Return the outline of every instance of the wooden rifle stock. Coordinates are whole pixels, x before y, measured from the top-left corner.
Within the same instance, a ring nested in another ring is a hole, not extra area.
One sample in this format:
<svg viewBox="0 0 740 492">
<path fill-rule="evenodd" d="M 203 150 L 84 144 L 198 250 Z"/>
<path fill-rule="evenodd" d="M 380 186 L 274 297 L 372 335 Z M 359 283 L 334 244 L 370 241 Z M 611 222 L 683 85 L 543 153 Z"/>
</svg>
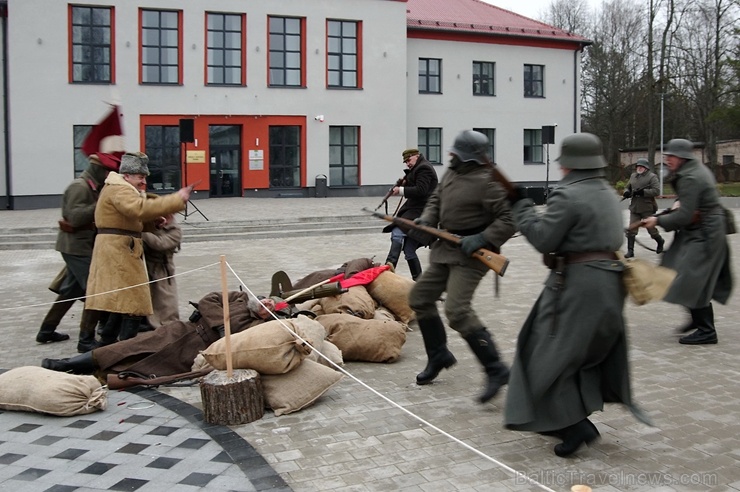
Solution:
<svg viewBox="0 0 740 492">
<path fill-rule="evenodd" d="M 385 204 L 387 208 L 387 201 L 390 196 L 392 196 L 394 188 L 403 184 L 405 180 L 405 177 L 403 177 L 398 179 L 396 183 L 392 186 L 391 187 L 375 210 L 381 209 L 380 208 Z M 386 211 L 387 213 L 387 209 L 386 207 Z"/>
<path fill-rule="evenodd" d="M 636 231 L 643 225 L 641 220 L 632 223 L 628 225 L 626 231 Z M 660 211 L 659 211 L 651 216 L 656 217 L 667 214 L 671 213 L 676 209 L 670 208 L 666 208 Z"/>
<path fill-rule="evenodd" d="M 175 383 L 181 381 L 202 377 L 208 374 L 215 369 L 209 368 L 197 371 L 166 376 L 146 378 L 134 376 L 135 373 L 128 373 L 124 371 L 120 373 L 107 375 L 107 384 L 109 389 L 113 390 L 126 388 L 140 385 L 147 386 L 156 386 Z"/>
<path fill-rule="evenodd" d="M 417 224 L 411 220 L 380 213 L 363 208 L 363 210 L 371 213 L 375 216 L 392 223 L 403 226 L 430 234 L 440 239 L 460 245 L 461 240 L 460 236 L 433 227 Z M 489 268 L 496 272 L 500 276 L 504 276 L 509 260 L 504 256 L 484 248 L 481 248 L 474 252 L 473 257 L 485 264 Z"/>
</svg>

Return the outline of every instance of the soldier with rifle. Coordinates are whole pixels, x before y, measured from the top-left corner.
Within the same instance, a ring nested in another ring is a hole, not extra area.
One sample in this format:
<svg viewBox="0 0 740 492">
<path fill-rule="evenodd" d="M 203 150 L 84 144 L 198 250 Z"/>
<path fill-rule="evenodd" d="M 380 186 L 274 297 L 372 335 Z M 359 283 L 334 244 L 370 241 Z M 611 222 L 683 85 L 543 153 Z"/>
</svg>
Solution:
<svg viewBox="0 0 740 492">
<path fill-rule="evenodd" d="M 635 172 L 631 176 L 628 184 L 623 193 L 623 199 L 631 199 L 629 208 L 630 212 L 630 224 L 648 217 L 657 211 L 657 204 L 655 199 L 660 193 L 660 186 L 658 177 L 653 172 L 647 159 L 642 158 L 637 160 Z M 626 258 L 634 257 L 634 247 L 637 230 L 630 229 L 626 231 L 627 243 L 627 249 Z M 657 242 L 656 253 L 663 253 L 664 241 L 657 229 L 653 227 L 647 230 L 650 236 Z"/>
<path fill-rule="evenodd" d="M 416 219 L 420 216 L 429 197 L 438 184 L 437 174 L 427 159 L 416 149 L 405 149 L 402 154 L 403 161 L 406 166 L 404 178 L 399 179 L 395 186 L 391 188 L 381 204 L 386 203 L 389 196 L 400 196 L 407 199 L 394 215 L 410 220 Z M 408 264 L 412 279 L 416 280 L 422 273 L 422 267 L 416 252 L 419 247 L 429 245 L 434 238 L 418 231 L 394 224 L 384 227 L 383 232 L 391 232 L 391 247 L 385 263 L 392 265 L 395 269 L 402 250 Z"/>
<path fill-rule="evenodd" d="M 478 399 L 482 403 L 491 400 L 508 380 L 508 369 L 501 359 L 490 334 L 473 309 L 471 303 L 475 290 L 490 268 L 476 256 L 482 247 L 499 254 L 501 246 L 515 233 L 510 207 L 501 184 L 492 179 L 489 153 L 490 144 L 486 135 L 467 129 L 458 135 L 449 151 L 451 158 L 449 168 L 430 197 L 423 212 L 416 222 L 424 225 L 441 228 L 460 237 L 457 245 L 451 241 L 436 241 L 432 246 L 429 266 L 417 281 L 409 295 L 409 304 L 416 314 L 428 359 L 426 367 L 416 377 L 416 383 L 422 385 L 432 383 L 442 370 L 456 364 L 456 358 L 448 349 L 445 327 L 435 303 L 446 290 L 445 312 L 450 326 L 464 338 L 483 367 L 488 381 Z"/>
</svg>

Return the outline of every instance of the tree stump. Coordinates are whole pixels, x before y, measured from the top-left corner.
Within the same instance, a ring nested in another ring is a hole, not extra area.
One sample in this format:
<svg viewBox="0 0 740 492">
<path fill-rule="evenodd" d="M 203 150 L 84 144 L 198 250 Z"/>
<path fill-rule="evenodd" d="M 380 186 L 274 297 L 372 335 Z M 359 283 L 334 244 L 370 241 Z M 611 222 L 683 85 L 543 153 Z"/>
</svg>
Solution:
<svg viewBox="0 0 740 492">
<path fill-rule="evenodd" d="M 259 373 L 250 369 L 238 369 L 233 371 L 233 376 L 229 378 L 226 371 L 215 370 L 203 378 L 200 384 L 201 395 L 203 406 L 204 420 L 210 424 L 231 425 L 246 424 L 261 418 L 264 413 L 264 395 Z"/>
</svg>

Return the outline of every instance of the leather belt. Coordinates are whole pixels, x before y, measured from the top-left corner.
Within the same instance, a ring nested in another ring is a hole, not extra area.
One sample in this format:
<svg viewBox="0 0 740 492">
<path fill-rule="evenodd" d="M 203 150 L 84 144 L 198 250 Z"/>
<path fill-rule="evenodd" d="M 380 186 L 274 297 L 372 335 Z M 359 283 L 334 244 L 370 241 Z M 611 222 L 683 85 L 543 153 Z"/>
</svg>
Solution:
<svg viewBox="0 0 740 492">
<path fill-rule="evenodd" d="M 459 230 L 455 230 L 447 229 L 443 225 L 439 225 L 441 229 L 446 229 L 449 233 L 454 234 L 460 236 L 468 236 L 477 234 L 485 231 L 489 224 L 485 224 L 477 227 L 467 229 Z"/>
<path fill-rule="evenodd" d="M 618 259 L 615 252 L 599 251 L 595 252 L 581 252 L 565 253 L 565 263 L 567 264 L 580 263 L 601 260 L 616 260 Z"/>
<path fill-rule="evenodd" d="M 141 238 L 141 232 L 131 231 L 122 229 L 114 228 L 98 228 L 97 231 L 98 234 L 104 234 L 119 235 L 128 236 L 136 238 Z"/>
</svg>

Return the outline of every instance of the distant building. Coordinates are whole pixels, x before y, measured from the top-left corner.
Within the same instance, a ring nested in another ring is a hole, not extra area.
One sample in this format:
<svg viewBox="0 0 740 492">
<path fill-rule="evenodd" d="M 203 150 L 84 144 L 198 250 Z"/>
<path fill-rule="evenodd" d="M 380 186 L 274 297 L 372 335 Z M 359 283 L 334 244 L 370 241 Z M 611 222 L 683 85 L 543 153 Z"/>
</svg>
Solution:
<svg viewBox="0 0 740 492">
<path fill-rule="evenodd" d="M 161 0 L 90 0 L 72 3 L 56 0 L 0 0 L 0 27 L 4 46 L 2 118 L 0 206 L 19 209 L 57 207 L 65 186 L 88 165 L 79 148 L 90 128 L 108 111 L 108 103 L 118 102 L 123 110 L 126 147 L 150 155 L 149 189 L 166 193 L 200 180 L 198 197 L 353 196 L 382 195 L 402 174 L 401 150 L 417 146 L 443 173 L 449 147 L 460 130 L 473 128 L 489 135 L 493 158 L 513 181 L 538 186 L 560 179 L 550 173 L 548 162 L 562 138 L 580 130 L 580 60 L 586 39 L 476 0 L 364 0 L 243 2 L 236 0 L 190 0 L 178 3 Z M 543 143 L 543 127 L 553 128 L 552 144 Z"/>
</svg>

